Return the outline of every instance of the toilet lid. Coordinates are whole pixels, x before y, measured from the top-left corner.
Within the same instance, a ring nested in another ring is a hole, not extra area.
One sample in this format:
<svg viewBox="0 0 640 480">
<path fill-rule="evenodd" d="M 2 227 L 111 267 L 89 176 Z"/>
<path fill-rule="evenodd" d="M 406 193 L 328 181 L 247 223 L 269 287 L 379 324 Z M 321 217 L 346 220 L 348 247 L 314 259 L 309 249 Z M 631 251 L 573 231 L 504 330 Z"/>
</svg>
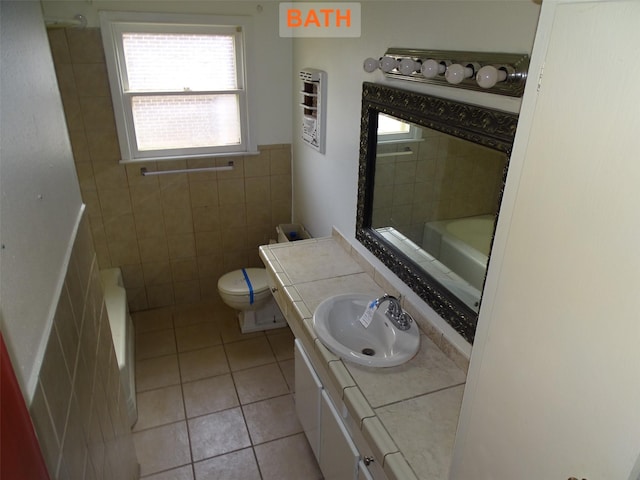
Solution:
<svg viewBox="0 0 640 480">
<path fill-rule="evenodd" d="M 230 272 L 219 278 L 218 285 L 218 289 L 222 292 L 229 295 L 246 295 L 250 294 L 250 289 L 245 277 L 245 271 L 251 285 L 253 293 L 259 293 L 268 289 L 266 268 L 247 268 Z"/>
</svg>

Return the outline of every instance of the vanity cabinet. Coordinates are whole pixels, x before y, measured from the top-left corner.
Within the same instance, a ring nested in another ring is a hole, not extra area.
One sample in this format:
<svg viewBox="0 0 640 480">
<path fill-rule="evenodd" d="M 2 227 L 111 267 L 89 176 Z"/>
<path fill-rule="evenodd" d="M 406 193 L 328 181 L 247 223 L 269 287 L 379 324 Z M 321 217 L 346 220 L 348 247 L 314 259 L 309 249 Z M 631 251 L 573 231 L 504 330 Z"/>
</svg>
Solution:
<svg viewBox="0 0 640 480">
<path fill-rule="evenodd" d="M 321 396 L 320 433 L 320 451 L 319 464 L 325 480 L 338 480 L 355 479 L 358 471 L 359 453 L 346 428 L 337 410 L 324 389 Z"/>
<path fill-rule="evenodd" d="M 320 451 L 320 425 L 322 384 L 309 360 L 299 339 L 296 339 L 294 343 L 295 365 L 295 406 L 298 417 L 311 448 L 316 458 L 319 459 Z"/>
<path fill-rule="evenodd" d="M 325 480 L 386 480 L 386 476 L 378 474 L 374 476 L 369 470 L 362 459 L 371 454 L 368 446 L 364 445 L 359 449 L 353 439 L 342 414 L 343 407 L 339 410 L 323 385 L 315 369 L 300 340 L 295 339 L 295 399 L 296 411 L 306 436 L 317 460 Z"/>
<path fill-rule="evenodd" d="M 374 480 L 374 478 L 369 472 L 363 460 L 360 460 L 358 464 L 358 473 L 357 480 Z"/>
</svg>

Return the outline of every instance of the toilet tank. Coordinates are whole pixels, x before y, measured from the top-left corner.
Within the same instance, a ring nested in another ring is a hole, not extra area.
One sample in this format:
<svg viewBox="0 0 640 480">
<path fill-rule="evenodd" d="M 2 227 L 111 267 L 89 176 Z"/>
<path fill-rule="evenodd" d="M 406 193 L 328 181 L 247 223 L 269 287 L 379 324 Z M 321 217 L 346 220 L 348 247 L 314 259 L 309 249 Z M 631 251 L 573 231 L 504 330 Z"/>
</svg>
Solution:
<svg viewBox="0 0 640 480">
<path fill-rule="evenodd" d="M 292 241 L 302 240 L 311 238 L 310 234 L 306 230 L 304 226 L 300 224 L 279 224 L 276 228 L 278 235 L 278 243 L 286 243 Z"/>
</svg>

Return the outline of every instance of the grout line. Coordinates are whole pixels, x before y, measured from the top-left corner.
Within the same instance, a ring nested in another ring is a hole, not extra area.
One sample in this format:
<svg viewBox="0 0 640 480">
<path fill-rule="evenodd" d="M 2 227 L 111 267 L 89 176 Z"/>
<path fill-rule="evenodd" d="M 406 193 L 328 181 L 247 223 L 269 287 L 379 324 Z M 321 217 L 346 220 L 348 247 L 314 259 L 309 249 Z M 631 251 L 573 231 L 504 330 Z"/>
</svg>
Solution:
<svg viewBox="0 0 640 480">
<path fill-rule="evenodd" d="M 178 373 L 180 384 L 180 390 L 182 401 L 185 426 L 187 431 L 187 437 L 189 449 L 189 455 L 192 474 L 195 480 L 195 472 L 193 464 L 194 461 L 192 443 L 187 411 L 186 406 L 186 402 L 184 393 L 182 373 L 180 364 L 177 337 L 175 329 L 175 317 L 176 311 L 172 308 L 171 315 L 171 322 L 173 326 L 174 339 L 176 350 L 176 354 Z"/>
<path fill-rule="evenodd" d="M 165 427 L 167 426 L 185 422 L 187 420 L 183 419 L 182 420 L 178 420 L 172 421 L 165 423 L 148 427 L 146 428 L 134 431 L 132 429 L 132 434 L 136 434 L 144 432 L 147 432 L 154 429 Z M 176 467 L 171 467 L 174 468 Z"/>
<path fill-rule="evenodd" d="M 236 398 L 238 401 L 238 406 L 242 415 L 244 425 L 250 442 L 250 446 L 259 475 L 261 480 L 263 479 L 262 471 L 254 448 L 253 441 L 246 418 L 245 412 L 241 402 L 239 393 L 237 387 L 236 380 L 231 370 L 231 364 L 229 360 L 228 355 L 226 348 L 224 348 L 225 357 L 230 370 L 229 374 L 234 387 Z M 194 472 L 194 480 L 195 478 L 195 470 Z M 224 347 L 224 341 L 223 344 Z"/>
<path fill-rule="evenodd" d="M 251 447 L 254 458 L 254 460 L 256 464 L 260 478 L 260 480 L 263 480 L 264 478 L 260 464 L 259 460 L 258 460 L 256 452 L 254 446 L 252 445 Z"/>
<path fill-rule="evenodd" d="M 191 466 L 192 468 L 192 473 L 194 473 L 193 470 L 192 464 L 190 462 L 189 464 L 185 464 L 172 467 L 162 470 L 155 472 L 150 473 L 144 476 L 140 476 L 140 480 L 144 480 L 149 478 L 153 476 L 159 475 L 179 469 L 183 468 L 187 466 Z M 195 473 L 193 478 L 195 479 Z"/>
<path fill-rule="evenodd" d="M 405 401 L 419 398 L 433 394 L 442 392 L 446 390 L 452 389 L 466 384 L 466 382 L 461 382 L 455 384 L 439 388 L 425 393 L 417 394 L 402 400 L 397 400 L 386 403 L 375 407 L 371 407 L 374 411 L 378 409 L 383 408 L 405 402 Z"/>
</svg>

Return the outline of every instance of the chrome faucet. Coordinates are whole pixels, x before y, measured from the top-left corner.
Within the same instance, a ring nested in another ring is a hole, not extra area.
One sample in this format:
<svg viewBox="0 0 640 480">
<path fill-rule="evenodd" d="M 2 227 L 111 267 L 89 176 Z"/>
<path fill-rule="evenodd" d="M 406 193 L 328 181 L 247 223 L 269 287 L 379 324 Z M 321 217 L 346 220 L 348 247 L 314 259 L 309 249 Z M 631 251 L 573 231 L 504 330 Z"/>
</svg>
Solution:
<svg viewBox="0 0 640 480">
<path fill-rule="evenodd" d="M 403 331 L 409 329 L 410 325 L 413 321 L 412 317 L 402 309 L 399 299 L 393 296 L 385 294 L 374 301 L 374 306 L 377 310 L 383 302 L 388 301 L 389 305 L 386 310 L 385 314 L 398 329 Z"/>
</svg>

